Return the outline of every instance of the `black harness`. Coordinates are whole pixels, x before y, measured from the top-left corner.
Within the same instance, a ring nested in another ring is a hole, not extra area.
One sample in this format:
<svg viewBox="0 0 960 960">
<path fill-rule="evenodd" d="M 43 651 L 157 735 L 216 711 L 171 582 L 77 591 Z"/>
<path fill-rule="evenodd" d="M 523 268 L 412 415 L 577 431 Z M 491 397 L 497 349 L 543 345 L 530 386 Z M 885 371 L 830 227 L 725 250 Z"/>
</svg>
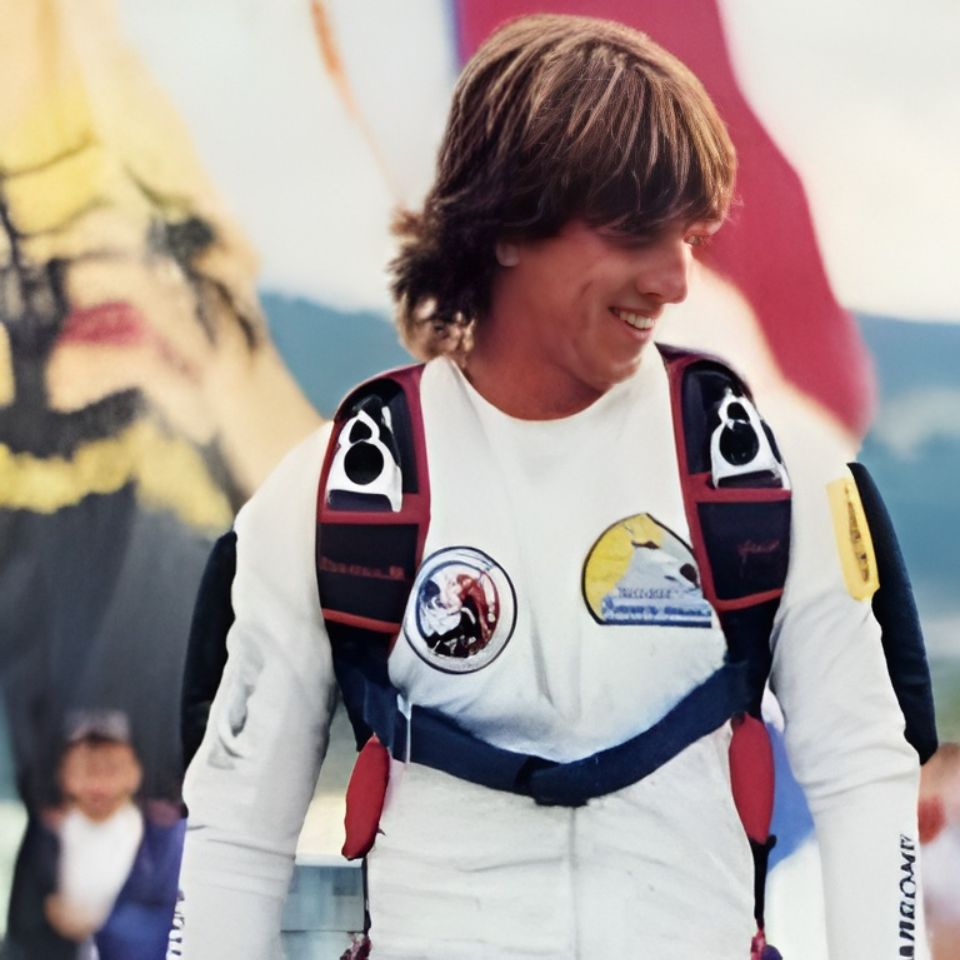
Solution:
<svg viewBox="0 0 960 960">
<path fill-rule="evenodd" d="M 790 492 L 772 434 L 758 417 L 745 384 L 721 361 L 699 354 L 661 347 L 668 374 L 684 504 L 704 595 L 717 613 L 729 648 L 726 663 L 649 729 L 623 743 L 568 764 L 516 753 L 481 741 L 438 711 L 404 704 L 388 677 L 387 658 L 398 633 L 422 556 L 430 510 L 429 474 L 419 395 L 421 367 L 404 368 L 380 376 L 358 387 L 340 404 L 322 473 L 318 493 L 317 576 L 324 618 L 330 636 L 337 678 L 360 750 L 373 736 L 397 759 L 423 764 L 484 786 L 529 796 L 539 803 L 577 806 L 642 779 L 694 742 L 736 717 L 731 762 L 734 796 L 753 848 L 758 878 L 758 922 L 762 928 L 762 890 L 772 838 L 768 837 L 773 795 L 773 764 L 764 728 L 755 721 L 749 726 L 743 717 L 759 718 L 761 697 L 770 666 L 769 637 L 786 576 L 789 555 Z"/>
</svg>

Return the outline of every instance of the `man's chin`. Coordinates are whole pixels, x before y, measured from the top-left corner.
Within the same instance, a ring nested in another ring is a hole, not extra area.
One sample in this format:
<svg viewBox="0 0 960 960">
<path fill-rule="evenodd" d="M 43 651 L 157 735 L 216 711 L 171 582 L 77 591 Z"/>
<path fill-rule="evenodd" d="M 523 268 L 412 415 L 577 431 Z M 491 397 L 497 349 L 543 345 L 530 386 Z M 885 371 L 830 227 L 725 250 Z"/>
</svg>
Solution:
<svg viewBox="0 0 960 960">
<path fill-rule="evenodd" d="M 648 351 L 644 349 L 629 361 L 621 363 L 605 372 L 603 379 L 598 382 L 597 387 L 600 392 L 604 393 L 615 386 L 628 380 L 637 373 L 641 366 L 644 357 Z"/>
</svg>

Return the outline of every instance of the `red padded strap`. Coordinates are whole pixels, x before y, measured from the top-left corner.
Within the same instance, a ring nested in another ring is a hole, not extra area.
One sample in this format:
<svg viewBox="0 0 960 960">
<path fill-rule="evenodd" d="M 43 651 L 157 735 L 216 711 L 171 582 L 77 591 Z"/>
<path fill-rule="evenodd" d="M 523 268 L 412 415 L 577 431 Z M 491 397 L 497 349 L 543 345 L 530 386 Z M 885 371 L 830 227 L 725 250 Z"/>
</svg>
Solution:
<svg viewBox="0 0 960 960">
<path fill-rule="evenodd" d="M 390 759 L 388 751 L 374 734 L 367 742 L 358 755 L 346 792 L 345 830 L 346 836 L 342 851 L 343 856 L 349 860 L 362 858 L 372 849 L 377 834 L 389 777 Z"/>
<path fill-rule="evenodd" d="M 774 782 L 774 760 L 768 732 L 763 722 L 749 715 L 742 715 L 732 720 L 733 734 L 729 750 L 729 758 L 733 798 L 739 815 L 749 838 L 763 844 L 768 839 L 773 808 Z"/>
</svg>

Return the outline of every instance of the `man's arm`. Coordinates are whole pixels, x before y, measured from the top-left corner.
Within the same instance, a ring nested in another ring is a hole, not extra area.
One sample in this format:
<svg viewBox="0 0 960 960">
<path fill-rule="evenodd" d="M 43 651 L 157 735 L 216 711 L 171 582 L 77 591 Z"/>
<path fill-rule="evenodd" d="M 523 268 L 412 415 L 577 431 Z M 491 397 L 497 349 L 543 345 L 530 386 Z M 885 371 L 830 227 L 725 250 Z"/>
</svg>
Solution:
<svg viewBox="0 0 960 960">
<path fill-rule="evenodd" d="M 280 918 L 290 879 L 297 840 L 326 748 L 335 689 L 329 644 L 323 626 L 315 580 L 314 555 L 316 494 L 322 459 L 330 432 L 328 425 L 290 452 L 237 517 L 237 566 L 231 595 L 236 618 L 227 636 L 228 658 L 203 741 L 187 772 L 184 789 L 189 815 L 181 878 L 183 956 L 198 960 L 261 960 L 280 956 Z"/>
<path fill-rule="evenodd" d="M 904 737 L 904 718 L 895 696 L 869 598 L 854 598 L 843 576 L 837 540 L 852 536 L 847 517 L 840 513 L 834 521 L 825 484 L 845 474 L 841 462 L 831 474 L 818 460 L 785 450 L 794 488 L 794 515 L 790 573 L 774 633 L 772 685 L 786 716 L 785 738 L 793 770 L 805 791 L 815 822 L 822 862 L 830 957 L 843 958 L 927 958 L 918 855 L 917 810 L 918 756 Z"/>
</svg>

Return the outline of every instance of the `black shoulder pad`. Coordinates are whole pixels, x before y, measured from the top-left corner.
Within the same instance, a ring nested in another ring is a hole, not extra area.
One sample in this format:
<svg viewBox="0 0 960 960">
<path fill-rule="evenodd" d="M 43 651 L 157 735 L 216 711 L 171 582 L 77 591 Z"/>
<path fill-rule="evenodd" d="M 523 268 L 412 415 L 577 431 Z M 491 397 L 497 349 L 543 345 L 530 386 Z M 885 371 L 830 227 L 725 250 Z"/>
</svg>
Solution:
<svg viewBox="0 0 960 960">
<path fill-rule="evenodd" d="M 893 686 L 906 722 L 905 737 L 918 753 L 922 764 L 936 751 L 938 744 L 931 680 L 919 617 L 911 583 L 891 519 L 877 487 L 865 466 L 852 462 L 849 467 L 857 485 L 875 550 L 880 586 L 874 595 L 872 604 L 874 614 L 881 627 L 883 648 Z"/>
<path fill-rule="evenodd" d="M 227 659 L 226 636 L 235 618 L 231 597 L 231 590 L 236 568 L 236 533 L 231 530 L 219 538 L 214 545 L 203 573 L 191 623 L 181 694 L 181 737 L 184 771 L 192 759 L 204 736 L 211 704 L 219 685 Z"/>
</svg>

